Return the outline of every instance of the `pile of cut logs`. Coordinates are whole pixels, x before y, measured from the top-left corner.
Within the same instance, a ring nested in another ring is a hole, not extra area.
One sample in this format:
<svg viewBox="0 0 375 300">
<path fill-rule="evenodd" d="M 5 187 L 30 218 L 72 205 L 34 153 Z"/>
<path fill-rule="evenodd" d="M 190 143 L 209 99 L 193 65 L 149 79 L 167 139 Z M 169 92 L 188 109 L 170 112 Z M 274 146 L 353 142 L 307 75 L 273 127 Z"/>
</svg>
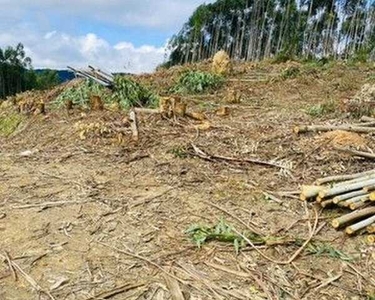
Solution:
<svg viewBox="0 0 375 300">
<path fill-rule="evenodd" d="M 306 185 L 302 186 L 302 191 L 300 197 L 301 201 L 306 201 L 313 200 L 320 204 L 323 208 L 332 207 L 350 208 L 353 212 L 333 220 L 332 223 L 333 227 L 337 229 L 346 226 L 346 233 L 350 235 L 354 234 L 362 230 L 367 230 L 368 233 L 375 234 L 375 170 L 371 170 L 365 172 L 347 175 L 332 176 L 319 179 L 312 185 Z"/>
<path fill-rule="evenodd" d="M 113 86 L 114 80 L 114 75 L 108 72 L 105 72 L 99 69 L 89 66 L 88 69 L 76 69 L 72 67 L 68 66 L 67 68 L 72 71 L 76 74 L 76 76 L 92 80 L 104 86 L 109 87 L 109 88 Z"/>
</svg>

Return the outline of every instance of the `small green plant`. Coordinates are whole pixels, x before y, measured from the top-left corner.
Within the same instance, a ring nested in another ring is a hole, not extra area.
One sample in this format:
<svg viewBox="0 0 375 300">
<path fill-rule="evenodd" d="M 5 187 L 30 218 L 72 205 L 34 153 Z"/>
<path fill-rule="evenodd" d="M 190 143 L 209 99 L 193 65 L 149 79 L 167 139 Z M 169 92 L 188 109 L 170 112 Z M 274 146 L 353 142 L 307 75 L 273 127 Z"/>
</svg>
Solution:
<svg viewBox="0 0 375 300">
<path fill-rule="evenodd" d="M 92 81 L 87 80 L 77 86 L 69 88 L 63 91 L 56 99 L 54 103 L 57 107 L 61 107 L 68 101 L 72 101 L 73 105 L 84 107 L 88 106 L 90 102 L 90 97 L 93 95 L 99 96 L 104 102 L 108 102 L 110 98 L 109 99 L 109 94 L 104 87 Z"/>
<path fill-rule="evenodd" d="M 12 113 L 8 115 L 0 115 L 0 136 L 4 136 L 6 137 L 12 134 L 17 128 L 21 122 L 22 122 L 23 118 L 22 116 L 16 113 Z"/>
<path fill-rule="evenodd" d="M 233 243 L 236 253 L 238 253 L 242 247 L 246 245 L 246 241 L 239 235 L 233 231 L 233 227 L 226 223 L 224 219 L 221 219 L 219 223 L 215 226 L 199 225 L 195 224 L 191 226 L 187 229 L 185 233 L 189 235 L 193 242 L 200 248 L 204 244 L 211 241 L 217 241 L 222 242 Z M 265 243 L 264 239 L 258 235 L 254 233 L 248 234 L 243 234 L 255 244 L 259 245 Z"/>
<path fill-rule="evenodd" d="M 140 107 L 157 107 L 159 100 L 158 96 L 142 85 L 136 82 L 128 77 L 122 76 L 116 76 L 114 83 L 114 92 L 112 96 L 112 101 L 117 101 L 123 109 L 128 109 L 135 106 Z"/>
<path fill-rule="evenodd" d="M 282 71 L 281 75 L 280 75 L 283 80 L 296 78 L 301 73 L 300 68 L 295 66 L 291 66 Z"/>
<path fill-rule="evenodd" d="M 105 104 L 109 104 L 117 101 L 122 109 L 128 109 L 135 106 L 142 107 L 156 107 L 158 103 L 158 97 L 148 89 L 130 78 L 122 76 L 116 76 L 114 82 L 112 95 L 110 90 L 95 82 L 88 80 L 75 87 L 72 87 L 62 92 L 55 101 L 55 103 L 59 108 L 68 100 L 72 101 L 74 105 L 86 107 L 90 104 L 90 97 L 94 95 L 100 97 Z"/>
<path fill-rule="evenodd" d="M 337 259 L 345 261 L 352 261 L 353 259 L 341 251 L 328 244 L 324 243 L 310 243 L 307 248 L 308 253 L 318 256 L 327 256 L 331 258 Z"/>
<path fill-rule="evenodd" d="M 320 117 L 329 114 L 335 113 L 337 110 L 338 109 L 337 106 L 336 102 L 332 100 L 329 100 L 322 103 L 315 105 L 309 107 L 306 111 L 307 114 L 313 117 Z"/>
<path fill-rule="evenodd" d="M 175 158 L 180 158 L 182 159 L 187 157 L 188 155 L 186 148 L 183 146 L 175 146 L 177 147 L 173 147 L 170 151 L 169 149 L 169 153 L 173 154 Z"/>
<path fill-rule="evenodd" d="M 220 87 L 224 83 L 224 79 L 222 76 L 206 72 L 198 71 L 189 71 L 182 74 L 177 83 L 171 90 L 173 93 L 186 94 L 186 93 L 195 94 L 202 93 L 206 91 L 215 89 Z"/>
</svg>

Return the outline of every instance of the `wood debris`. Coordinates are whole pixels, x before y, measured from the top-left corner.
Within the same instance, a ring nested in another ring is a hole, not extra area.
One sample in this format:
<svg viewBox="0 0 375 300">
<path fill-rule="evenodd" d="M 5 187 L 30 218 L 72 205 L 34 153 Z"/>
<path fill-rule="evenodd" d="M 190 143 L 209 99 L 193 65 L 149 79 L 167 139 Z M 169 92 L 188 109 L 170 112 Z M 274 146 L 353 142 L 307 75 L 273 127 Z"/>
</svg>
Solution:
<svg viewBox="0 0 375 300">
<path fill-rule="evenodd" d="M 300 199 L 303 201 L 313 200 L 320 204 L 323 208 L 334 207 L 346 208 L 352 210 L 352 213 L 346 214 L 341 217 L 337 218 L 332 221 L 332 226 L 337 229 L 346 226 L 345 233 L 352 235 L 364 229 L 371 233 L 375 225 L 375 193 L 371 191 L 375 190 L 375 170 L 371 170 L 365 172 L 336 176 L 332 176 L 316 180 L 315 185 L 304 185 L 301 190 Z"/>
</svg>

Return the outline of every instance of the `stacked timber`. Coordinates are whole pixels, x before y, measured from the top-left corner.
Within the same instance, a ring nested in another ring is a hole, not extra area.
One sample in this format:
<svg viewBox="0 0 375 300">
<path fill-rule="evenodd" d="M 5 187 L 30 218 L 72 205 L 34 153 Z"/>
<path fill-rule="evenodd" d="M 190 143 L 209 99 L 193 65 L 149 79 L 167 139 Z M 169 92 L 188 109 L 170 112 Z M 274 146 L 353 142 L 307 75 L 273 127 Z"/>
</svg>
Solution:
<svg viewBox="0 0 375 300">
<path fill-rule="evenodd" d="M 114 82 L 114 75 L 108 72 L 105 72 L 99 69 L 89 66 L 88 69 L 76 69 L 68 66 L 68 69 L 72 70 L 76 75 L 76 76 L 92 80 L 104 86 L 109 87 L 109 88 L 113 86 Z"/>
<path fill-rule="evenodd" d="M 347 175 L 332 176 L 318 179 L 313 185 L 306 185 L 302 186 L 302 191 L 300 197 L 301 201 L 315 201 L 320 204 L 323 208 L 334 207 L 348 208 L 354 212 L 345 215 L 332 221 L 333 227 L 337 229 L 346 226 L 346 233 L 350 235 L 365 229 L 370 233 L 375 233 L 375 169 L 369 171 Z"/>
</svg>

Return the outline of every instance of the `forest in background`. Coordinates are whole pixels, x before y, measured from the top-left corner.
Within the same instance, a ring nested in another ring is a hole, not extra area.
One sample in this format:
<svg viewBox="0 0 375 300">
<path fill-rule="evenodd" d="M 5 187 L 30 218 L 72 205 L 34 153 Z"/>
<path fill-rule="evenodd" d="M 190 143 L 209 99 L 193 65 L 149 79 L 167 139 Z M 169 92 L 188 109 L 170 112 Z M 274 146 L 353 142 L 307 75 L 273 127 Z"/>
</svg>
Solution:
<svg viewBox="0 0 375 300">
<path fill-rule="evenodd" d="M 60 79 L 56 70 L 47 70 L 49 69 L 36 71 L 32 67 L 32 62 L 31 58 L 27 57 L 23 46 L 20 42 L 16 47 L 9 46 L 3 49 L 0 48 L 0 99 L 4 99 L 8 96 L 14 95 L 14 94 L 28 90 L 41 90 L 48 89 L 60 83 Z"/>
<path fill-rule="evenodd" d="M 178 34 L 174 35 L 169 44 L 170 58 L 166 65 L 173 65 L 200 61 L 212 57 L 218 50 L 225 50 L 232 59 L 248 61 L 258 61 L 263 59 L 274 58 L 280 61 L 291 59 L 319 59 L 323 58 L 338 59 L 353 59 L 363 61 L 375 59 L 375 0 L 219 0 L 214 3 L 199 6 Z"/>
</svg>

